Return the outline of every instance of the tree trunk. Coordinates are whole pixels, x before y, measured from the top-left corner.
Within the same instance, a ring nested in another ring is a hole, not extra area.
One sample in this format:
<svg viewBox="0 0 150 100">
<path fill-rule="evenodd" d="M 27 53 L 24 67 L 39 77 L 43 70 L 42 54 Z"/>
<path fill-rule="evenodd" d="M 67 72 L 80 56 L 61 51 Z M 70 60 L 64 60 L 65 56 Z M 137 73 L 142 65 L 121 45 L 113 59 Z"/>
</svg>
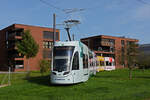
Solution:
<svg viewBox="0 0 150 100">
<path fill-rule="evenodd" d="M 131 81 L 132 77 L 132 68 L 129 68 L 129 78 Z"/>
<path fill-rule="evenodd" d="M 27 73 L 26 78 L 29 79 L 30 77 L 30 70 L 29 63 L 29 59 L 27 59 Z"/>
<path fill-rule="evenodd" d="M 142 67 L 143 73 L 145 69 L 145 66 Z"/>
</svg>

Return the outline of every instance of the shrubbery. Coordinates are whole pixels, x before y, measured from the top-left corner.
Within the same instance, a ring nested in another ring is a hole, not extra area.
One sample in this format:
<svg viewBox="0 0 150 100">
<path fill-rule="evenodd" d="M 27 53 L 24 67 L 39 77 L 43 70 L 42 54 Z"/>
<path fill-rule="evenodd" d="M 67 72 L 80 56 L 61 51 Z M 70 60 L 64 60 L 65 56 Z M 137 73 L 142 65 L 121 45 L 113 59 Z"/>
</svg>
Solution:
<svg viewBox="0 0 150 100">
<path fill-rule="evenodd" d="M 142 53 L 140 53 L 138 57 L 138 65 L 140 69 L 146 69 L 150 68 L 150 55 Z"/>
<path fill-rule="evenodd" d="M 42 59 L 44 60 L 40 60 L 39 65 L 40 67 L 40 71 L 43 76 L 44 74 L 44 73 L 49 71 L 50 67 L 50 61 L 46 60 Z"/>
</svg>

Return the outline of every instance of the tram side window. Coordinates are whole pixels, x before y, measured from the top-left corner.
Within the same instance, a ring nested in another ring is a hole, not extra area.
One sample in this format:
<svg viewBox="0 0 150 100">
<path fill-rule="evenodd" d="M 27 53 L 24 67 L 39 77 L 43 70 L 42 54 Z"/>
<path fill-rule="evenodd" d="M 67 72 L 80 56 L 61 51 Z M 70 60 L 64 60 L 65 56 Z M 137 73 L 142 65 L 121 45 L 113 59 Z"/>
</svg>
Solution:
<svg viewBox="0 0 150 100">
<path fill-rule="evenodd" d="M 74 55 L 72 66 L 72 70 L 79 70 L 79 55 L 77 51 Z"/>
<path fill-rule="evenodd" d="M 112 66 L 112 64 L 110 62 L 106 61 L 106 66 Z"/>
<path fill-rule="evenodd" d="M 103 66 L 104 66 L 104 61 L 100 61 L 100 65 Z"/>
<path fill-rule="evenodd" d="M 88 56 L 84 54 L 83 55 L 83 68 L 88 68 Z"/>
<path fill-rule="evenodd" d="M 89 53 L 89 58 L 90 62 L 89 60 L 90 66 L 90 67 L 94 66 L 93 57 L 91 53 Z"/>
</svg>

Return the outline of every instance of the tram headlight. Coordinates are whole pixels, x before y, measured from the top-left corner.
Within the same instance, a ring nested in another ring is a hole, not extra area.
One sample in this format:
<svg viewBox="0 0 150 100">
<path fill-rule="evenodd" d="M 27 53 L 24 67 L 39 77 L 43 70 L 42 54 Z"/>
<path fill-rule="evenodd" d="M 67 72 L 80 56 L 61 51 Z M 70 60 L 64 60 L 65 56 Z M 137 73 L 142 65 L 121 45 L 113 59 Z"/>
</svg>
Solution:
<svg viewBox="0 0 150 100">
<path fill-rule="evenodd" d="M 55 72 L 51 72 L 55 75 L 57 74 Z"/>
<path fill-rule="evenodd" d="M 64 72 L 63 75 L 69 74 L 69 70 L 68 72 Z"/>
</svg>

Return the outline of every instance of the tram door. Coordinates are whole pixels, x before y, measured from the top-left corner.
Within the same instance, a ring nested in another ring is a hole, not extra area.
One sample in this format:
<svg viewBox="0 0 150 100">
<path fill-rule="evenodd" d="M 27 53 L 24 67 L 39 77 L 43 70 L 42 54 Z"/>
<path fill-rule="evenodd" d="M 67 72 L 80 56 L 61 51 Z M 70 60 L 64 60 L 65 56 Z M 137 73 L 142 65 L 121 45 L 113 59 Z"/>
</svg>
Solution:
<svg viewBox="0 0 150 100">
<path fill-rule="evenodd" d="M 72 71 L 73 79 L 74 83 L 81 82 L 81 77 L 82 79 L 81 72 L 79 65 L 79 53 L 77 52 L 74 54 L 72 66 Z"/>
</svg>

